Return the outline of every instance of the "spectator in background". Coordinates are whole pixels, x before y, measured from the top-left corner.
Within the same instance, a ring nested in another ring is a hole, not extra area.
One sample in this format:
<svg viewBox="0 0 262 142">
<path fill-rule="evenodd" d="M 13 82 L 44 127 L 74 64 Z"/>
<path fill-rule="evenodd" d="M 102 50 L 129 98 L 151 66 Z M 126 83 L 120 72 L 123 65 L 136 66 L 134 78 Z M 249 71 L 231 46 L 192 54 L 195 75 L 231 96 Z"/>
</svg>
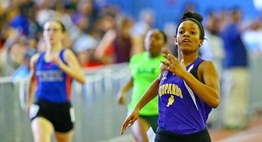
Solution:
<svg viewBox="0 0 262 142">
<path fill-rule="evenodd" d="M 226 26 L 230 25 L 228 24 L 232 22 L 232 9 L 225 7 L 217 11 L 217 15 L 219 19 L 219 24 L 220 26 L 218 28 L 219 34 L 221 38 L 222 38 L 222 37 L 221 33 L 226 30 L 224 29 L 228 27 Z"/>
<path fill-rule="evenodd" d="M 219 29 L 220 25 L 219 18 L 214 12 L 209 12 L 211 13 L 208 13 L 207 19 L 204 25 L 206 37 L 206 39 L 202 46 L 199 49 L 201 58 L 203 59 L 212 61 L 214 64 L 218 73 L 219 78 L 221 81 L 222 69 L 222 61 L 224 57 L 223 41 L 221 37 L 219 35 Z M 214 109 L 210 114 L 207 123 L 209 127 L 213 127 L 218 121 L 220 113 L 219 109 Z"/>
<path fill-rule="evenodd" d="M 38 38 L 37 37 L 41 34 L 40 33 L 41 28 L 40 25 L 36 22 L 35 18 L 36 19 L 35 15 L 36 11 L 35 12 L 34 2 L 28 1 L 29 2 L 22 3 L 19 8 L 20 12 L 17 16 L 14 17 L 10 23 L 10 26 L 19 32 L 19 35 L 24 36 L 29 40 L 34 40 L 32 41 L 28 41 L 34 43 L 36 42 L 32 42 Z M 30 45 L 35 47 L 35 44 L 32 45 Z"/>
<path fill-rule="evenodd" d="M 21 64 L 23 61 L 24 54 L 28 46 L 28 43 L 23 39 L 21 39 L 19 38 L 14 41 L 10 40 L 9 39 L 6 43 L 2 52 L 0 52 L 0 75 L 3 76 L 11 76 L 15 71 Z"/>
<path fill-rule="evenodd" d="M 2 2 L 2 4 L 0 6 L 0 22 L 1 20 L 0 25 L 0 53 L 1 55 L 1 50 L 5 41 L 4 36 L 5 38 L 6 30 L 7 28 L 8 30 L 8 25 L 6 17 L 7 7 L 7 2 L 5 1 L 6 2 Z"/>
<path fill-rule="evenodd" d="M 222 38 L 219 35 L 219 29 L 220 25 L 219 18 L 215 14 L 214 12 L 210 12 L 207 17 L 207 19 L 205 25 L 206 40 L 203 44 L 200 49 L 200 54 L 203 59 L 207 60 L 211 60 L 214 64 L 218 72 L 220 78 L 221 78 L 222 70 L 222 61 L 224 57 L 224 53 L 223 42 Z"/>
<path fill-rule="evenodd" d="M 146 34 L 149 30 L 153 28 L 155 20 L 155 14 L 153 10 L 149 9 L 143 9 L 139 14 L 139 19 L 135 22 L 133 28 L 132 26 L 131 34 L 133 45 L 132 55 L 143 52 L 145 50 L 144 47 L 144 39 Z"/>
<path fill-rule="evenodd" d="M 115 19 L 117 15 L 106 14 L 102 14 L 104 15 L 101 15 L 95 25 L 97 29 L 98 28 L 100 31 L 101 29 L 102 35 L 103 37 L 105 33 L 110 30 L 115 28 L 116 24 Z"/>
<path fill-rule="evenodd" d="M 197 11 L 197 3 L 195 3 L 192 1 L 190 2 L 186 2 L 185 4 L 185 8 L 181 10 Z"/>
<path fill-rule="evenodd" d="M 20 66 L 16 70 L 12 76 L 13 80 L 14 83 L 18 81 L 20 79 L 24 79 L 28 77 L 30 72 L 30 60 L 32 56 L 36 53 L 37 53 L 35 49 L 33 48 L 28 48 L 25 53 L 23 59 L 23 60 Z"/>
<path fill-rule="evenodd" d="M 98 43 L 93 37 L 87 34 L 84 34 L 86 35 L 82 35 L 79 39 L 78 38 L 75 42 L 73 46 L 73 50 L 75 53 L 79 61 L 81 66 L 84 68 L 92 67 L 97 66 L 103 65 L 103 63 L 98 60 L 97 60 L 93 57 L 94 55 L 94 53 L 97 47 Z"/>
<path fill-rule="evenodd" d="M 255 19 L 249 24 L 250 28 L 250 29 L 243 32 L 242 37 L 245 44 L 249 51 L 253 56 L 251 57 L 262 57 L 262 30 L 260 26 L 260 21 L 257 20 L 259 19 Z"/>
<path fill-rule="evenodd" d="M 133 45 L 132 40 L 130 35 L 130 31 L 133 25 L 133 21 L 131 18 L 127 17 L 120 17 L 120 20 L 116 19 L 116 27 L 112 29 L 107 31 L 102 39 L 99 44 L 95 52 L 95 56 L 99 59 L 106 64 L 115 63 L 120 63 L 129 62 L 130 59 L 132 55 L 132 49 Z M 108 50 L 112 50 L 112 55 L 108 54 Z"/>
<path fill-rule="evenodd" d="M 163 29 L 164 33 L 166 33 L 168 41 L 167 39 L 167 49 L 169 49 L 171 53 L 177 57 L 176 52 L 177 49 L 175 45 L 174 44 L 174 35 L 176 28 L 176 24 L 172 22 L 167 23 L 165 24 Z"/>
<path fill-rule="evenodd" d="M 241 18 L 242 14 L 240 9 L 234 9 L 231 13 L 231 20 L 225 27 L 221 33 L 222 38 L 224 43 L 224 47 L 225 55 L 223 61 L 222 89 L 223 96 L 224 102 L 224 111 L 223 109 L 224 117 L 223 122 L 225 128 L 230 129 L 243 129 L 247 127 L 248 121 L 247 109 L 248 105 L 249 91 L 248 92 L 249 86 L 249 62 L 248 53 L 246 48 L 241 38 L 241 35 L 245 29 L 241 28 Z"/>
<path fill-rule="evenodd" d="M 25 3 L 21 5 L 20 6 L 19 8 L 20 12 L 17 16 L 13 18 L 10 24 L 11 27 L 18 30 L 20 34 L 25 36 L 29 36 L 30 32 L 30 18 L 34 18 L 32 17 L 34 13 L 33 11 L 29 11 L 34 7 L 34 3 L 30 2 L 29 3 Z"/>
<path fill-rule="evenodd" d="M 79 0 L 79 2 L 77 6 L 77 10 L 78 10 L 74 15 L 73 13 L 72 19 L 73 23 L 77 24 L 78 23 L 79 25 L 79 20 L 84 20 L 86 21 L 82 21 L 80 22 L 85 23 L 88 25 L 83 29 L 81 29 L 85 32 L 87 32 L 88 28 L 91 28 L 94 23 L 95 23 L 98 18 L 98 14 L 94 4 L 94 1 L 92 0 Z"/>
</svg>

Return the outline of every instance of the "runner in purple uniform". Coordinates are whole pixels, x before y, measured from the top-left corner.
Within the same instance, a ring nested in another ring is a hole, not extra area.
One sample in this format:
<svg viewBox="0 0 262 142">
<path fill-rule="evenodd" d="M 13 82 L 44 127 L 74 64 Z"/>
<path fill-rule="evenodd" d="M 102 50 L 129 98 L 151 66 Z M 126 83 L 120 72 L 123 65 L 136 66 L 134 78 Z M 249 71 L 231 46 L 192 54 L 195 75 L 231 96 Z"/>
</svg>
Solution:
<svg viewBox="0 0 262 142">
<path fill-rule="evenodd" d="M 178 48 L 178 59 L 169 54 L 164 54 L 167 60 L 162 61 L 161 70 L 161 74 L 151 85 L 136 105 L 134 110 L 126 119 L 122 127 L 121 134 L 123 134 L 127 126 L 131 126 L 137 119 L 139 115 L 139 111 L 151 100 L 156 97 L 156 92 L 158 92 L 159 104 L 159 118 L 158 123 L 159 127 L 157 128 L 155 142 L 212 142 L 205 124 L 212 109 L 217 107 L 220 102 L 220 87 L 218 75 L 214 65 L 211 61 L 206 61 L 199 58 L 198 53 L 199 47 L 203 44 L 204 36 L 204 29 L 201 23 L 202 21 L 202 16 L 195 12 L 190 11 L 186 11 L 183 15 L 176 31 L 176 38 L 175 43 Z"/>
</svg>

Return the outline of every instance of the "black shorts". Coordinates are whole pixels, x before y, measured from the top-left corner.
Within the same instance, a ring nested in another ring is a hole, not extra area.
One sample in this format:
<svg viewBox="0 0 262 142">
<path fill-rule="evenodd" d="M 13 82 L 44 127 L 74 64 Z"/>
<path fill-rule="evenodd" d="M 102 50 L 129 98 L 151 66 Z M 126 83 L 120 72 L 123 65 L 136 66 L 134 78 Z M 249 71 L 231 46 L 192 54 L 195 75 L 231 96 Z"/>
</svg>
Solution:
<svg viewBox="0 0 262 142">
<path fill-rule="evenodd" d="M 158 127 L 156 131 L 156 133 L 155 142 L 211 142 L 211 139 L 207 129 L 206 127 L 203 131 L 202 129 L 202 131 L 191 134 L 177 134 L 167 131 L 164 129 L 160 127 Z"/>
<path fill-rule="evenodd" d="M 53 103 L 41 100 L 42 101 L 38 101 L 33 104 L 32 105 L 30 109 L 30 115 L 31 121 L 36 118 L 41 116 L 42 117 L 43 117 L 50 121 L 53 125 L 56 132 L 67 132 L 73 129 L 73 124 L 75 120 L 73 108 L 71 107 L 71 103 L 69 102 L 59 104 L 57 103 Z"/>
<path fill-rule="evenodd" d="M 139 115 L 139 117 L 143 119 L 148 123 L 149 123 L 149 124 L 152 128 L 155 133 L 158 126 L 158 120 L 159 116 L 157 115 L 145 116 L 147 115 Z"/>
</svg>

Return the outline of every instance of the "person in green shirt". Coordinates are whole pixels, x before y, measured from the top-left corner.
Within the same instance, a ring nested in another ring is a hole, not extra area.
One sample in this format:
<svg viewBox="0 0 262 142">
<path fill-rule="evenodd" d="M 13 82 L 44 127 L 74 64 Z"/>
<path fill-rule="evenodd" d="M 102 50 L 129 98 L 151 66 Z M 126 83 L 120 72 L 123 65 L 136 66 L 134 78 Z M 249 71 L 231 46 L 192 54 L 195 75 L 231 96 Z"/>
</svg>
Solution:
<svg viewBox="0 0 262 142">
<path fill-rule="evenodd" d="M 162 52 L 165 48 L 166 50 L 165 46 L 167 42 L 167 38 L 164 32 L 160 30 L 156 29 L 151 29 L 147 34 L 145 40 L 145 47 L 146 51 L 140 53 L 133 56 L 130 61 L 129 66 L 131 70 L 131 77 L 127 83 L 120 89 L 117 98 L 118 104 L 124 105 L 126 100 L 125 99 L 127 93 L 132 87 L 132 94 L 131 101 L 128 106 L 128 111 L 131 112 L 134 108 L 136 104 L 152 82 L 159 76 L 160 72 L 159 68 L 161 63 L 159 62 L 166 59 L 162 56 Z M 158 115 L 158 98 L 156 97 L 151 101 L 140 111 L 140 115 L 138 120 L 131 126 L 131 131 L 134 137 L 137 142 L 148 142 L 147 130 L 151 127 L 155 133 L 157 127 Z"/>
</svg>

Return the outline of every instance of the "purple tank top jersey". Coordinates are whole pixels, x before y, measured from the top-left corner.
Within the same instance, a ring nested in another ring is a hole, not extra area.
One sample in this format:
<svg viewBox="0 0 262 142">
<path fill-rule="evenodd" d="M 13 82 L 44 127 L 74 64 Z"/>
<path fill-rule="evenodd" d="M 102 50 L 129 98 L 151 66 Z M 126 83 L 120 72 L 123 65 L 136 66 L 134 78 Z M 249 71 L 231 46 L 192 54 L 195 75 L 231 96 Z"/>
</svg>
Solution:
<svg viewBox="0 0 262 142">
<path fill-rule="evenodd" d="M 168 131 L 178 134 L 189 134 L 201 131 L 206 127 L 206 121 L 210 112 L 213 109 L 203 102 L 189 87 L 184 80 L 171 73 L 166 71 L 163 76 L 160 82 L 159 89 L 159 118 L 158 122 L 159 126 L 163 128 Z M 193 63 L 186 67 L 187 71 L 189 72 L 197 68 L 200 63 L 204 61 L 198 57 Z"/>
<path fill-rule="evenodd" d="M 36 71 L 35 76 L 37 85 L 36 92 L 36 99 L 39 100 L 43 100 L 55 103 L 62 103 L 69 102 L 70 100 L 72 78 L 69 76 L 58 67 L 58 65 L 51 62 L 46 62 L 44 59 L 44 54 L 46 53 L 41 53 L 38 60 L 36 64 Z M 65 50 L 62 50 L 59 56 L 61 60 L 65 63 L 64 61 L 63 54 Z"/>
</svg>

